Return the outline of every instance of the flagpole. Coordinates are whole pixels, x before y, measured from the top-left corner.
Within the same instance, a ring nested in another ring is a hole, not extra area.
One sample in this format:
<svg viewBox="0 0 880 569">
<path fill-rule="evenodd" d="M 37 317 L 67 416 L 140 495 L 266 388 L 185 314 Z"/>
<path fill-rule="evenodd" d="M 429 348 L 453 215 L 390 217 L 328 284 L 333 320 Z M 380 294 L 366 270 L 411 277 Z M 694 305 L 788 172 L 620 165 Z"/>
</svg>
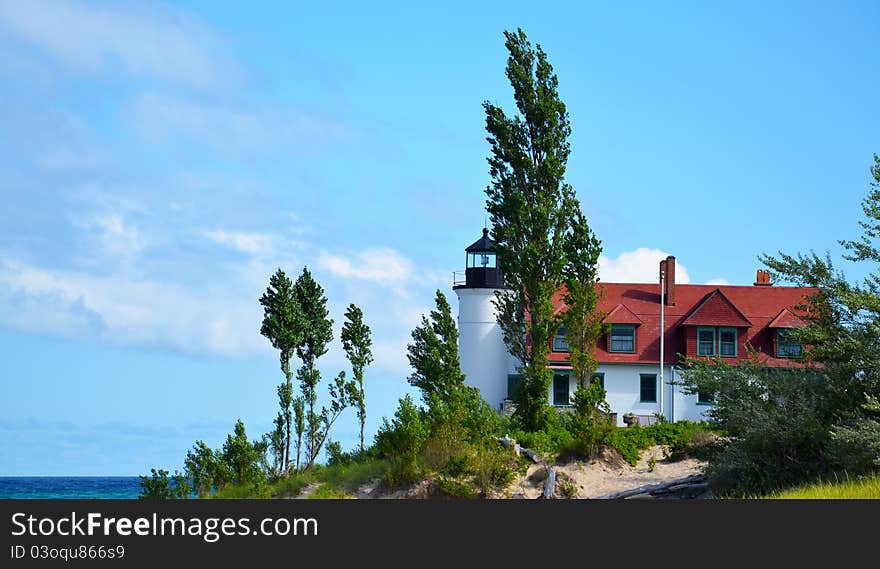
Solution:
<svg viewBox="0 0 880 569">
<path fill-rule="evenodd" d="M 665 273 L 667 266 L 663 262 L 660 272 L 660 376 L 659 393 L 660 414 L 665 417 L 663 406 L 664 383 L 664 347 L 665 325 L 665 312 L 664 308 L 665 302 L 665 296 L 664 285 L 666 276 Z"/>
</svg>

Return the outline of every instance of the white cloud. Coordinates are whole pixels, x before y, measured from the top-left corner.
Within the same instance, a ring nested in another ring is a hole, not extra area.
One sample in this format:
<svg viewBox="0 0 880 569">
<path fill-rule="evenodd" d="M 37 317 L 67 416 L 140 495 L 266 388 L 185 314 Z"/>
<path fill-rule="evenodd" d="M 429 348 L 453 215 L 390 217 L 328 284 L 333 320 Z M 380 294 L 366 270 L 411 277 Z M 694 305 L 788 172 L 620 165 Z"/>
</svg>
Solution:
<svg viewBox="0 0 880 569">
<path fill-rule="evenodd" d="M 146 247 L 146 242 L 136 227 L 127 224 L 120 214 L 105 214 L 96 216 L 84 223 L 84 227 L 97 231 L 97 240 L 104 252 L 114 257 L 129 258 L 134 257 Z"/>
<path fill-rule="evenodd" d="M 264 255 L 272 252 L 273 249 L 272 245 L 273 239 L 269 234 L 233 232 L 229 232 L 221 230 L 210 231 L 205 233 L 206 237 L 212 241 L 229 247 L 237 251 L 254 255 Z"/>
<path fill-rule="evenodd" d="M 323 251 L 319 254 L 318 265 L 332 274 L 341 278 L 363 280 L 387 285 L 404 283 L 413 279 L 414 267 L 411 261 L 396 251 L 390 248 L 369 248 L 355 255 L 353 259 Z"/>
<path fill-rule="evenodd" d="M 189 353 L 213 353 L 227 355 L 246 354 L 268 349 L 259 332 L 261 313 L 252 301 L 214 290 L 194 290 L 168 283 L 119 277 L 90 276 L 72 272 L 54 271 L 7 261 L 0 261 L 0 325 L 24 331 L 79 338 L 97 337 L 109 342 L 130 345 L 147 345 L 171 347 Z"/>
<path fill-rule="evenodd" d="M 641 282 L 651 283 L 659 282 L 659 262 L 670 254 L 657 249 L 639 248 L 633 251 L 623 252 L 613 259 L 601 254 L 598 263 L 598 270 L 601 281 L 606 282 L 634 283 Z M 681 284 L 686 284 L 690 282 L 687 268 L 676 260 L 676 283 Z"/>
<path fill-rule="evenodd" d="M 716 278 L 718 279 L 712 279 L 706 282 L 705 284 L 710 285 L 716 285 L 721 286 L 726 285 L 730 285 L 730 282 L 725 279 L 721 278 Z"/>
<path fill-rule="evenodd" d="M 38 2 L 11 0 L 0 0 L 0 28 L 9 36 L 34 46 L 72 70 L 95 74 L 112 74 L 121 70 L 128 73 L 155 77 L 191 85 L 204 86 L 212 84 L 229 71 L 230 64 L 207 51 L 204 46 L 219 43 L 207 29 L 192 16 L 178 9 L 163 8 L 153 4 L 129 3 L 87 3 L 74 0 L 45 0 Z"/>
</svg>

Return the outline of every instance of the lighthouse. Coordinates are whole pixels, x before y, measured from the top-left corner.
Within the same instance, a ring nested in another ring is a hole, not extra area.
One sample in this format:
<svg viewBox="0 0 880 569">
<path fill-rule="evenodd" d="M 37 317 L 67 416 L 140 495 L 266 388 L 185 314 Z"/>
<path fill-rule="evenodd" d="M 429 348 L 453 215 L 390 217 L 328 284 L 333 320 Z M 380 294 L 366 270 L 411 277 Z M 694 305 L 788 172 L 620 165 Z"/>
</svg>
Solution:
<svg viewBox="0 0 880 569">
<path fill-rule="evenodd" d="M 481 238 L 466 248 L 466 267 L 463 281 L 455 280 L 453 288 L 459 299 L 458 323 L 459 327 L 459 352 L 461 369 L 465 376 L 465 383 L 479 389 L 482 396 L 493 408 L 499 409 L 503 400 L 508 397 L 508 376 L 513 373 L 513 361 L 504 342 L 502 330 L 497 320 L 497 312 L 493 302 L 496 291 L 504 289 L 503 274 L 498 264 L 493 241 L 488 237 L 489 229 L 483 228 Z"/>
</svg>

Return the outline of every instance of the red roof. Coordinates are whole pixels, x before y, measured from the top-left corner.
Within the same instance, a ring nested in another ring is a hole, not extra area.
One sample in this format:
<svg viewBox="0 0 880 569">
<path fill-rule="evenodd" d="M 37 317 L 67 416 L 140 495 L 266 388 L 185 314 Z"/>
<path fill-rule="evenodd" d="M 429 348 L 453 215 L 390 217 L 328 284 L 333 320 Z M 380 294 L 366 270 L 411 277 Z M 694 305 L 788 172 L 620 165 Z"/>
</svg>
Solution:
<svg viewBox="0 0 880 569">
<path fill-rule="evenodd" d="M 604 317 L 603 321 L 604 323 L 627 324 L 641 325 L 643 321 L 623 304 L 618 304 Z"/>
<path fill-rule="evenodd" d="M 679 354 L 696 356 L 696 326 L 731 326 L 737 329 L 737 358 L 746 358 L 748 345 L 767 355 L 767 365 L 772 367 L 791 366 L 791 359 L 775 358 L 775 331 L 770 324 L 793 323 L 786 313 L 799 320 L 797 306 L 804 304 L 807 297 L 815 293 L 817 289 L 804 287 L 679 284 L 675 287 L 675 305 L 664 307 L 664 362 L 674 363 L 681 361 Z M 660 325 L 660 295 L 659 284 L 647 283 L 599 283 L 604 292 L 597 308 L 606 314 L 606 322 L 623 323 L 617 319 L 639 320 L 625 323 L 641 323 L 636 329 L 636 353 L 609 353 L 607 335 L 599 340 L 595 353 L 598 363 L 659 363 Z M 552 365 L 564 364 L 568 354 L 556 352 L 549 354 Z M 565 307 L 558 293 L 554 300 L 556 311 Z"/>
<path fill-rule="evenodd" d="M 806 323 L 787 308 L 783 308 L 777 316 L 768 324 L 768 328 L 801 328 L 806 326 Z"/>
<path fill-rule="evenodd" d="M 742 327 L 748 327 L 752 324 L 724 294 L 721 290 L 716 288 L 698 305 L 682 323 L 682 325 L 715 326 Z"/>
</svg>

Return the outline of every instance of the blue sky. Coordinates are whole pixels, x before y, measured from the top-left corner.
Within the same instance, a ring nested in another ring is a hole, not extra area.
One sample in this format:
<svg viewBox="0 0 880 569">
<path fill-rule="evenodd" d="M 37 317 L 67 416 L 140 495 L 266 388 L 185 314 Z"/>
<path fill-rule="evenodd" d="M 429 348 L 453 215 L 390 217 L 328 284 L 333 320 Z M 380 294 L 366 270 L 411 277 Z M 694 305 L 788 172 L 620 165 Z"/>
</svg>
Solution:
<svg viewBox="0 0 880 569">
<path fill-rule="evenodd" d="M 568 177 L 604 247 L 600 274 L 607 281 L 653 281 L 658 258 L 673 253 L 679 261 L 679 282 L 751 284 L 761 252 L 840 251 L 836 240 L 855 237 L 872 154 L 880 151 L 877 57 L 880 7 L 876 2 L 800 2 L 542 3 L 445 2 L 431 6 L 406 3 L 35 2 L 0 2 L 0 352 L 3 362 L 0 408 L 0 475 L 134 475 L 153 467 L 180 468 L 185 452 L 197 438 L 218 446 L 240 416 L 254 438 L 269 429 L 276 410 L 277 358 L 259 331 L 259 297 L 277 266 L 296 276 L 306 264 L 326 289 L 337 334 L 348 302 L 360 305 L 374 331 L 376 362 L 367 372 L 368 434 L 408 390 L 405 344 L 439 287 L 451 297 L 451 271 L 463 269 L 463 249 L 480 235 L 488 173 L 482 100 L 512 108 L 502 31 L 520 26 L 548 52 L 573 122 Z M 347 366 L 338 341 L 320 363 L 326 380 Z M 358 431 L 353 411 L 341 418 L 334 436 L 351 449 Z"/>
</svg>

